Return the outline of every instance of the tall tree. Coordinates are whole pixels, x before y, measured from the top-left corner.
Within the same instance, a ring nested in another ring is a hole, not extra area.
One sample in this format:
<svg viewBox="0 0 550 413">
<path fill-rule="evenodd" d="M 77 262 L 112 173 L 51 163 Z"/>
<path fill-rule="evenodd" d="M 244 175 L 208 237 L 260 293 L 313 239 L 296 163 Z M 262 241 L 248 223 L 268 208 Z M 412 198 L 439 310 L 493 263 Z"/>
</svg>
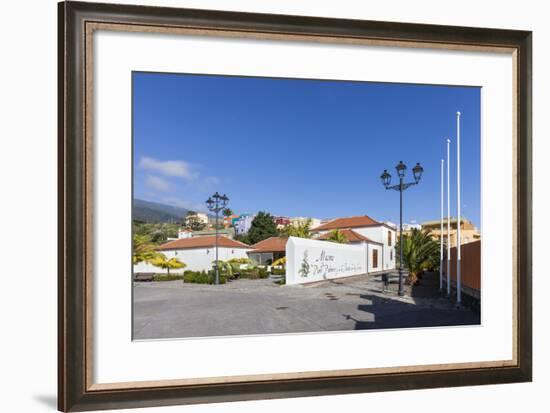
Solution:
<svg viewBox="0 0 550 413">
<path fill-rule="evenodd" d="M 274 219 L 272 215 L 266 212 L 261 211 L 256 215 L 251 224 L 251 226 L 247 234 L 247 238 L 250 244 L 254 244 L 270 237 L 279 235 Z"/>
</svg>

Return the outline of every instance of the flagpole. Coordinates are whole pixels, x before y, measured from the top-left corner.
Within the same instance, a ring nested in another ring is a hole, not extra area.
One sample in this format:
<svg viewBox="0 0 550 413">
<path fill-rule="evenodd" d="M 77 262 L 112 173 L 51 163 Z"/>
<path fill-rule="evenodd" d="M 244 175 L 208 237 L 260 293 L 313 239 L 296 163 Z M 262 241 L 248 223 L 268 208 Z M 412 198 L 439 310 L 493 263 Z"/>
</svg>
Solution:
<svg viewBox="0 0 550 413">
<path fill-rule="evenodd" d="M 457 278 L 457 305 L 461 304 L 461 198 L 460 175 L 460 118 L 461 114 L 459 111 L 456 113 L 457 121 L 457 266 L 456 270 Z"/>
<path fill-rule="evenodd" d="M 444 211 L 444 161 L 445 160 L 441 159 L 441 192 L 440 196 L 441 200 L 440 205 L 440 272 L 439 289 L 442 290 L 443 288 L 443 265 L 444 251 L 443 247 L 444 237 L 443 233 Z"/>
<path fill-rule="evenodd" d="M 451 292 L 450 262 L 451 260 L 450 222 L 451 219 L 450 214 L 450 146 L 451 140 L 447 138 L 447 264 L 446 268 L 447 276 L 447 296 L 450 296 Z"/>
</svg>

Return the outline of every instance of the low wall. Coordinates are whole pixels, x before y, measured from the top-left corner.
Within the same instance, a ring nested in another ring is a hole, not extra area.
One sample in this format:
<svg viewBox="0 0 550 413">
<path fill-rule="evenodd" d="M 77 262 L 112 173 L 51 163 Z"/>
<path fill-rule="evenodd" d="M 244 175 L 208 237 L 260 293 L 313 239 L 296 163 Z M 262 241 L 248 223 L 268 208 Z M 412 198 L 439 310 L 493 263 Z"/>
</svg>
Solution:
<svg viewBox="0 0 550 413">
<path fill-rule="evenodd" d="M 464 287 L 479 292 L 481 288 L 481 240 L 467 244 L 463 244 L 461 248 L 461 283 L 464 290 Z M 456 273 L 457 247 L 452 247 L 451 252 L 450 268 L 451 282 L 456 284 Z M 446 260 L 442 269 L 446 270 Z M 445 276 L 443 280 L 447 280 Z"/>
<path fill-rule="evenodd" d="M 367 273 L 367 252 L 366 245 L 350 245 L 334 243 L 332 242 L 290 237 L 286 245 L 286 284 L 288 285 L 308 283 L 330 279 L 334 279 Z"/>
</svg>

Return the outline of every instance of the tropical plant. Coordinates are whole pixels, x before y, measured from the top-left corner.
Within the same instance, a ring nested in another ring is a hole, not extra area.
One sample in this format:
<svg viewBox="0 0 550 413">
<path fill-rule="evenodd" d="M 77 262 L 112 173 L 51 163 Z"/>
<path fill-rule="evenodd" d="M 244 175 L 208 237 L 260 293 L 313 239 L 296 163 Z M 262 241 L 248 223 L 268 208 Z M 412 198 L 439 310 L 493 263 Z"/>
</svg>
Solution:
<svg viewBox="0 0 550 413">
<path fill-rule="evenodd" d="M 277 267 L 277 266 L 281 266 L 285 267 L 286 265 L 286 257 L 283 257 L 276 260 L 272 263 L 272 266 Z"/>
<path fill-rule="evenodd" d="M 345 235 L 341 230 L 337 229 L 333 230 L 329 234 L 328 238 L 325 238 L 329 241 L 337 243 L 346 244 L 350 241 L 348 239 Z"/>
<path fill-rule="evenodd" d="M 141 234 L 133 233 L 133 240 L 132 244 L 133 248 L 132 259 L 134 265 L 135 265 L 141 262 L 150 262 L 153 260 L 158 258 L 161 254 L 155 251 L 156 245 L 152 243 L 149 235 Z"/>
<path fill-rule="evenodd" d="M 151 264 L 160 268 L 167 270 L 167 274 L 170 275 L 170 269 L 178 269 L 185 268 L 186 264 L 180 261 L 176 257 L 168 259 L 164 254 L 158 254 L 158 256 L 150 261 Z"/>
<path fill-rule="evenodd" d="M 254 218 L 251 224 L 251 226 L 247 234 L 247 240 L 250 244 L 254 244 L 259 242 L 270 237 L 277 236 L 279 235 L 274 219 L 272 215 L 266 212 L 260 211 Z"/>
<path fill-rule="evenodd" d="M 440 243 L 429 235 L 429 232 L 413 228 L 409 234 L 403 236 L 403 264 L 409 271 L 409 284 L 417 284 L 419 275 L 426 270 L 433 270 L 437 268 L 439 264 L 440 254 Z M 396 244 L 396 252 L 400 252 L 400 247 L 401 239 Z"/>
<path fill-rule="evenodd" d="M 217 260 L 219 261 L 213 261 L 213 264 L 214 268 L 217 266 L 219 270 L 220 274 L 223 274 L 229 278 L 233 278 L 233 267 L 229 261 Z"/>
<path fill-rule="evenodd" d="M 294 224 L 290 224 L 283 229 L 283 233 L 287 236 L 291 236 L 303 238 L 311 238 L 311 232 L 310 232 L 312 220 L 308 218 L 306 221 L 298 222 Z"/>
<path fill-rule="evenodd" d="M 224 217 L 229 217 L 233 215 L 233 210 L 229 208 L 224 208 L 226 209 L 223 209 L 222 213 Z"/>
</svg>

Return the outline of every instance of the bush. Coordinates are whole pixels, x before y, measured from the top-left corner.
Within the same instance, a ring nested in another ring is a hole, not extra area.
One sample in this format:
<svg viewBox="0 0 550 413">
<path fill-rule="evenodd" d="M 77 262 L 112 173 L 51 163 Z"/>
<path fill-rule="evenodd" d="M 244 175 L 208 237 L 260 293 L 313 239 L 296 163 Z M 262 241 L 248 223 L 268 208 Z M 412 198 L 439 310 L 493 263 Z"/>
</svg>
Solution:
<svg viewBox="0 0 550 413">
<path fill-rule="evenodd" d="M 286 274 L 286 270 L 283 268 L 278 268 L 272 267 L 271 269 L 271 273 L 274 275 L 284 275 Z"/>
<path fill-rule="evenodd" d="M 183 279 L 184 283 L 215 284 L 215 272 L 213 271 L 205 272 L 207 271 L 191 271 L 189 270 L 184 272 Z M 219 278 L 220 284 L 225 284 L 227 279 L 225 275 L 220 273 Z"/>
<path fill-rule="evenodd" d="M 267 278 L 268 274 L 266 269 L 261 267 L 255 267 L 257 268 L 245 269 L 241 269 L 240 272 L 240 276 L 241 278 L 252 279 L 260 279 Z"/>
<path fill-rule="evenodd" d="M 171 275 L 163 274 L 155 274 L 153 277 L 153 281 L 169 281 L 182 280 L 184 279 L 184 275 L 178 274 L 169 274 Z"/>
</svg>

